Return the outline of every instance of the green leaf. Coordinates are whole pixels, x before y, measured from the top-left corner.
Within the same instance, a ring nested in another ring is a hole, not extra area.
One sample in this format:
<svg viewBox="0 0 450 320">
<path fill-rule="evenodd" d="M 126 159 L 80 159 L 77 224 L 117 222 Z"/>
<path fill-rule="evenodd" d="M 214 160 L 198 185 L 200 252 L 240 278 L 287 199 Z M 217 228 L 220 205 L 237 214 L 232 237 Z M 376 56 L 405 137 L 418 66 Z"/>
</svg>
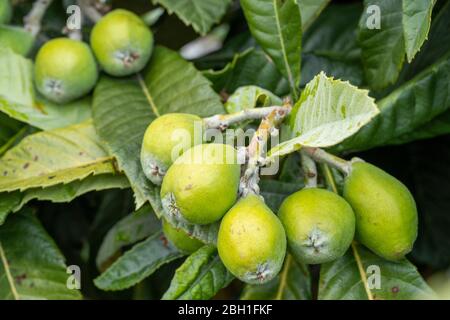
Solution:
<svg viewBox="0 0 450 320">
<path fill-rule="evenodd" d="M 124 247 L 135 243 L 157 232 L 162 228 L 160 222 L 157 218 L 149 205 L 147 205 L 125 217 L 115 224 L 114 227 L 109 230 L 104 239 L 98 251 L 96 259 L 96 264 L 99 269 L 102 269 L 102 266 L 110 260 Z"/>
<path fill-rule="evenodd" d="M 395 141 L 396 138 L 409 133 L 424 125 L 434 118 L 450 108 L 450 53 L 424 71 L 389 94 L 389 95 L 377 102 L 380 113 L 371 123 L 366 126 L 355 135 L 349 138 L 336 148 L 337 151 L 351 151 L 367 149 L 387 144 L 391 141 Z"/>
<path fill-rule="evenodd" d="M 237 89 L 229 98 L 225 104 L 225 109 L 228 113 L 232 113 L 241 111 L 246 109 L 250 109 L 258 107 L 266 107 L 272 105 L 282 105 L 282 100 L 271 92 L 257 86 L 245 86 Z"/>
<path fill-rule="evenodd" d="M 337 260 L 322 265 L 321 267 L 318 298 L 322 300 L 368 300 L 370 293 L 372 299 L 394 300 L 413 299 L 417 299 L 433 295 L 433 293 L 418 272 L 415 266 L 405 259 L 399 262 L 389 262 L 375 255 L 365 248 L 358 245 L 353 245 L 357 255 L 354 255 L 351 248 L 344 256 Z M 379 268 L 379 273 L 380 277 L 379 288 L 377 288 L 376 275 L 373 268 Z"/>
<path fill-rule="evenodd" d="M 153 3 L 161 5 L 167 9 L 170 14 L 175 13 L 187 26 L 192 25 L 195 31 L 196 31 L 202 35 L 205 35 L 211 29 L 214 24 L 218 23 L 225 14 L 232 0 L 153 0 Z"/>
<path fill-rule="evenodd" d="M 362 49 L 362 56 L 365 74 L 367 80 L 371 88 L 378 90 L 383 88 L 390 84 L 394 83 L 397 79 L 404 61 L 405 53 L 405 46 L 403 37 L 402 18 L 402 1 L 396 0 L 364 0 L 365 5 L 363 14 L 360 21 L 359 32 L 359 42 Z M 378 6 L 381 15 L 380 28 L 369 29 L 368 24 L 377 16 L 372 12 L 367 10 L 369 6 Z"/>
<path fill-rule="evenodd" d="M 309 28 L 309 27 L 315 20 L 324 9 L 330 2 L 332 0 L 297 0 L 298 4 L 300 8 L 302 25 L 302 30 L 304 31 Z"/>
<path fill-rule="evenodd" d="M 251 33 L 264 50 L 272 59 L 277 67 L 288 80 L 294 98 L 298 97 L 298 88 L 300 84 L 301 68 L 301 50 L 302 30 L 300 9 L 295 0 L 287 0 L 283 1 L 275 0 L 242 0 L 241 5 L 247 20 Z"/>
<path fill-rule="evenodd" d="M 277 69 L 271 60 L 260 50 L 250 49 L 246 51 L 235 55 L 232 62 L 226 65 L 223 69 L 218 71 L 210 70 L 204 72 L 204 75 L 213 82 L 214 89 L 218 92 L 230 93 L 235 91 L 240 87 L 250 85 L 255 85 L 270 91 L 279 96 L 286 95 L 289 91 L 289 84 Z"/>
<path fill-rule="evenodd" d="M 66 271 L 64 258 L 55 244 L 34 215 L 27 208 L 9 219 L 6 224 L 0 227 L 0 299 L 5 300 L 50 299 L 81 299 L 80 291 L 68 289 L 66 284 L 70 275 Z"/>
<path fill-rule="evenodd" d="M 102 174 L 95 176 L 90 176 L 80 181 L 76 181 L 66 184 L 59 184 L 54 186 L 43 188 L 32 188 L 22 192 L 17 191 L 9 193 L 0 193 L 0 201 L 6 201 L 6 203 L 10 203 L 10 205 L 0 206 L 0 225 L 2 225 L 8 214 L 19 211 L 24 205 L 33 200 L 46 201 L 50 201 L 54 203 L 64 203 L 69 202 L 82 195 L 92 191 L 96 191 L 119 188 L 120 189 L 128 188 L 129 186 L 128 180 L 122 175 Z"/>
<path fill-rule="evenodd" d="M 185 261 L 177 270 L 168 290 L 167 290 L 162 299 L 169 300 L 205 300 L 214 297 L 219 290 L 227 286 L 232 281 L 233 277 L 227 270 L 221 261 L 214 246 L 210 245 L 203 247 L 188 257 Z"/>
<path fill-rule="evenodd" d="M 444 135 L 450 133 L 450 110 L 447 110 L 430 121 L 417 129 L 410 132 L 402 135 L 390 141 L 389 140 L 389 144 L 403 144 L 414 141 L 432 138 L 438 136 Z"/>
<path fill-rule="evenodd" d="M 302 61 L 302 77 L 301 86 L 304 86 L 322 71 L 329 75 L 342 80 L 346 80 L 354 85 L 359 86 L 364 85 L 364 74 L 361 57 L 361 50 L 358 45 L 355 30 L 358 26 L 359 21 L 362 9 L 361 3 L 353 3 L 349 4 L 332 4 L 328 6 L 303 36 Z"/>
<path fill-rule="evenodd" d="M 83 179 L 91 175 L 95 175 L 116 172 L 111 157 L 105 152 L 98 139 L 91 121 L 82 124 L 74 125 L 64 128 L 40 132 L 27 136 L 16 146 L 8 151 L 0 160 L 0 174 L 2 178 L 0 182 L 0 192 L 19 190 L 24 190 L 37 187 L 46 187 Z"/>
<path fill-rule="evenodd" d="M 402 0 L 403 8 L 403 17 L 402 17 L 405 45 L 408 62 L 411 62 L 427 38 L 431 23 L 431 17 L 434 5 L 437 0 L 415 0 L 417 1 Z"/>
<path fill-rule="evenodd" d="M 73 124 L 79 123 L 87 119 L 91 116 L 91 102 L 90 98 L 84 98 L 63 106 L 52 103 L 35 94 L 33 84 L 33 74 L 31 61 L 15 53 L 10 49 L 1 48 L 0 51 L 0 81 L 0 110 L 11 117 L 34 126 L 41 129 L 46 130 L 64 127 Z"/>
<path fill-rule="evenodd" d="M 4 25 L 0 25 L 0 48 L 9 48 L 16 53 L 20 55 L 26 56 L 34 44 L 34 38 L 31 33 L 27 31 L 23 28 L 19 27 Z"/>
<path fill-rule="evenodd" d="M 295 137 L 278 145 L 270 151 L 271 156 L 280 155 L 285 155 L 298 149 L 302 146 L 319 147 L 326 147 L 335 145 L 354 134 L 362 127 L 370 121 L 379 112 L 372 98 L 368 96 L 368 91 L 359 89 L 349 83 L 327 77 L 323 72 L 317 76 L 305 87 L 300 99 L 296 104 L 291 114 L 291 128 Z"/>
<path fill-rule="evenodd" d="M 265 284 L 261 285 L 246 285 L 241 296 L 242 300 L 312 300 L 311 284 L 311 280 L 308 268 L 306 265 L 297 262 L 289 255 L 286 260 L 283 269 L 277 277 Z"/>
<path fill-rule="evenodd" d="M 145 77 L 145 82 L 140 75 L 136 78 L 116 79 L 103 77 L 98 84 L 94 92 L 93 111 L 94 123 L 99 135 L 105 142 L 106 146 L 110 152 L 117 160 L 119 167 L 124 171 L 128 178 L 135 194 L 137 208 L 141 207 L 146 201 L 150 201 L 156 213 L 160 216 L 159 197 L 159 189 L 147 180 L 141 168 L 140 159 L 140 152 L 142 140 L 146 129 L 155 117 L 167 113 L 176 112 L 193 113 L 202 116 L 208 116 L 224 112 L 219 96 L 212 89 L 209 82 L 189 63 L 184 60 L 175 52 L 162 47 L 157 47 L 154 52 Z"/>
<path fill-rule="evenodd" d="M 408 80 L 437 61 L 450 51 L 450 33 L 447 31 L 450 30 L 450 2 L 447 2 L 439 12 L 433 19 L 429 35 L 429 39 L 423 44 L 422 48 L 410 65 L 405 66 L 407 72 L 406 79 Z"/>
<path fill-rule="evenodd" d="M 158 232 L 153 235 L 142 242 L 136 245 L 113 263 L 107 270 L 94 280 L 95 285 L 102 290 L 113 291 L 126 289 L 138 283 L 149 276 L 161 266 L 167 263 L 183 256 L 164 236 L 162 232 Z"/>
</svg>

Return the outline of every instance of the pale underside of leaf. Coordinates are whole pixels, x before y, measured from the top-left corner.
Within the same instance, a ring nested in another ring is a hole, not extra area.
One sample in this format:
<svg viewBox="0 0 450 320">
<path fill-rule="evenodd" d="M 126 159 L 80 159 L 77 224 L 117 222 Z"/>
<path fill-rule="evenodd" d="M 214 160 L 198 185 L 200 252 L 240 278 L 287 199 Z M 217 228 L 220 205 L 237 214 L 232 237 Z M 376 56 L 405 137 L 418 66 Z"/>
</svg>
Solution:
<svg viewBox="0 0 450 320">
<path fill-rule="evenodd" d="M 237 112 L 248 109 L 259 107 L 264 107 L 272 105 L 282 105 L 282 100 L 271 92 L 257 86 L 244 86 L 239 88 L 230 96 L 225 104 L 225 108 L 228 113 L 232 113 Z"/>
<path fill-rule="evenodd" d="M 116 172 L 112 159 L 102 147 L 91 121 L 54 130 L 39 132 L 26 137 L 16 146 L 8 151 L 0 160 L 0 192 L 19 190 L 24 190 L 37 187 L 46 187 L 83 179 L 91 175 L 95 175 Z"/>
<path fill-rule="evenodd" d="M 371 121 L 379 112 L 373 98 L 369 97 L 368 91 L 359 89 L 346 82 L 329 78 L 321 71 L 305 88 L 291 115 L 291 126 L 294 138 L 284 142 L 273 148 L 270 152 L 270 157 L 285 155 L 299 149 L 303 146 L 314 147 L 327 147 L 335 145 L 356 133 L 358 130 Z"/>
<path fill-rule="evenodd" d="M 129 183 L 125 176 L 121 175 L 107 174 L 100 174 L 102 175 L 91 176 L 79 181 L 75 181 L 65 184 L 60 184 L 48 187 L 42 188 L 41 187 L 29 189 L 23 192 L 16 191 L 8 193 L 0 193 L 0 200 L 0 226 L 3 224 L 8 214 L 19 211 L 24 205 L 33 200 L 46 201 L 50 201 L 54 203 L 60 203 L 69 202 L 78 197 L 89 192 L 110 189 L 122 189 L 129 188 Z"/>
</svg>

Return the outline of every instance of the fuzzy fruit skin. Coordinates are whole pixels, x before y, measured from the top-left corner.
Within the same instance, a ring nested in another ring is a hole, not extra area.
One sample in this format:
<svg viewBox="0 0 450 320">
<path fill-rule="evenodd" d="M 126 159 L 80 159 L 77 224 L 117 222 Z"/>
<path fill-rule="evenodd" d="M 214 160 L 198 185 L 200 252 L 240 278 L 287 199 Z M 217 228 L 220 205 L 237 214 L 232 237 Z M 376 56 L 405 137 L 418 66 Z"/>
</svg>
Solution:
<svg viewBox="0 0 450 320">
<path fill-rule="evenodd" d="M 90 40 L 94 53 L 102 68 L 109 74 L 115 76 L 126 76 L 141 71 L 147 63 L 153 51 L 154 41 L 153 33 L 138 16 L 129 11 L 121 9 L 116 9 L 103 17 L 94 27 L 92 31 Z"/>
<path fill-rule="evenodd" d="M 201 138 L 196 140 L 194 134 L 196 126 L 202 129 L 202 119 L 196 115 L 177 113 L 163 115 L 154 120 L 148 127 L 144 135 L 141 150 L 141 165 L 146 176 L 150 180 L 156 185 L 160 185 L 162 181 L 162 176 L 157 172 L 165 173 L 175 160 L 180 156 L 182 152 L 193 146 L 202 143 Z"/>
<path fill-rule="evenodd" d="M 356 238 L 364 245 L 378 255 L 388 260 L 395 261 L 401 259 L 412 250 L 414 242 L 417 236 L 418 221 L 416 204 L 413 197 L 405 185 L 395 178 L 382 170 L 368 163 L 357 161 L 352 164 L 351 172 L 344 182 L 344 197 L 354 209 L 356 217 Z"/>
<path fill-rule="evenodd" d="M 36 86 L 40 93 L 50 100 L 59 103 L 66 103 L 81 97 L 93 89 L 98 79 L 98 72 L 96 63 L 93 55 L 88 45 L 82 42 L 65 38 L 57 38 L 49 41 L 42 46 L 37 55 L 35 65 L 35 78 Z"/>
<path fill-rule="evenodd" d="M 237 162 L 237 152 L 232 146 L 212 143 L 197 145 L 188 150 L 179 157 L 168 170 L 161 187 L 161 195 L 163 207 L 166 212 L 190 223 L 199 224 L 209 224 L 219 220 L 233 205 L 237 198 L 240 175 L 240 166 Z"/>
<path fill-rule="evenodd" d="M 220 258 L 229 271 L 238 278 L 246 283 L 257 284 L 268 282 L 278 274 L 282 267 L 286 252 L 286 236 L 285 231 L 279 219 L 264 203 L 260 197 L 253 194 L 251 194 L 246 197 L 238 201 L 227 213 L 224 217 L 221 223 L 218 236 L 217 245 Z"/>
<path fill-rule="evenodd" d="M 355 230 L 355 215 L 350 205 L 341 197 L 334 193 L 327 190 L 316 188 L 308 188 L 299 191 L 291 195 L 284 200 L 279 210 L 279 217 L 286 231 L 288 243 L 292 253 L 298 260 L 308 264 L 319 264 L 335 260 L 344 255 L 347 250 L 350 246 L 354 236 Z"/>
<path fill-rule="evenodd" d="M 204 245 L 202 242 L 196 239 L 192 238 L 185 232 L 183 230 L 174 228 L 171 224 L 164 219 L 162 224 L 164 233 L 168 240 L 170 241 L 181 251 L 189 254 L 194 252 Z"/>
<path fill-rule="evenodd" d="M 10 2 L 10 0 L 0 0 L 0 24 L 7 24 L 11 21 L 13 10 L 12 11 L 12 6 Z"/>
</svg>

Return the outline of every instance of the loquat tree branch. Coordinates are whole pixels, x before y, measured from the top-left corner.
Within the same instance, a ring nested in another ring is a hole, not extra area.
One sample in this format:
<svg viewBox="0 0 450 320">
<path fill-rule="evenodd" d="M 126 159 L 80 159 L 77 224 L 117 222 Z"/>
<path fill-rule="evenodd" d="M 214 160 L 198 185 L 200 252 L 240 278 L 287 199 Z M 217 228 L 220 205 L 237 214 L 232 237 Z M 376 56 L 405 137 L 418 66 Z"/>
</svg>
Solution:
<svg viewBox="0 0 450 320">
<path fill-rule="evenodd" d="M 291 109 L 290 103 L 283 107 L 277 107 L 271 110 L 269 114 L 263 118 L 247 149 L 248 159 L 247 167 L 241 179 L 239 191 L 242 198 L 251 193 L 259 195 L 260 191 L 258 183 L 260 179 L 259 175 L 260 167 L 264 166 L 266 163 L 264 155 L 268 139 L 272 135 L 278 135 L 279 133 L 277 128 L 283 121 L 286 116 L 290 113 Z"/>
<path fill-rule="evenodd" d="M 224 114 L 216 115 L 203 119 L 204 122 L 207 129 L 211 129 L 216 128 L 222 130 L 222 131 L 232 125 L 243 121 L 252 120 L 262 119 L 267 117 L 275 111 L 279 111 L 288 114 L 292 108 L 284 106 L 269 106 L 271 107 L 266 107 L 250 109 L 243 110 L 235 113 L 229 114 Z"/>
<path fill-rule="evenodd" d="M 317 167 L 315 161 L 305 152 L 300 152 L 301 160 L 301 165 L 303 170 L 305 183 L 305 187 L 308 188 L 313 188 L 317 187 L 317 175 L 318 177 Z"/>
<path fill-rule="evenodd" d="M 34 36 L 38 35 L 41 29 L 41 23 L 45 13 L 53 0 L 38 0 L 33 3 L 32 8 L 28 14 L 24 17 L 24 28 Z"/>
</svg>

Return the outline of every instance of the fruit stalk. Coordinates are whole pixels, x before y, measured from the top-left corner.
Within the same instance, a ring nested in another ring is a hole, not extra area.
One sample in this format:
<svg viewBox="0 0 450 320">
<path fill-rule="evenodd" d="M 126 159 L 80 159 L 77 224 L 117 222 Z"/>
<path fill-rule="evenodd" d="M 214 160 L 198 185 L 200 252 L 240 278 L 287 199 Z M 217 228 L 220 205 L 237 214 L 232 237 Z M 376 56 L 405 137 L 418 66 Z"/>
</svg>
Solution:
<svg viewBox="0 0 450 320">
<path fill-rule="evenodd" d="M 254 120 L 266 118 L 275 111 L 281 111 L 287 115 L 290 112 L 291 108 L 290 106 L 271 106 L 267 107 L 257 108 L 243 110 L 235 113 L 229 114 L 224 114 L 216 115 L 203 119 L 204 122 L 207 129 L 212 129 L 216 128 L 223 131 L 232 125 L 240 122 L 250 120 Z"/>
<path fill-rule="evenodd" d="M 291 110 L 291 105 L 287 102 L 285 107 L 278 107 L 274 109 L 262 120 L 247 149 L 248 159 L 247 167 L 244 174 L 241 179 L 239 190 L 241 197 L 244 197 L 251 193 L 258 195 L 260 191 L 258 186 L 259 180 L 259 168 L 267 163 L 264 157 L 263 157 L 266 145 L 268 140 L 271 135 L 276 135 L 279 133 L 277 127 L 283 122 L 284 118 L 288 115 Z"/>
<path fill-rule="evenodd" d="M 301 158 L 301 163 L 304 175 L 305 183 L 305 188 L 313 188 L 317 187 L 317 169 L 316 164 L 312 158 L 305 152 L 300 152 Z"/>
<path fill-rule="evenodd" d="M 87 16 L 91 21 L 95 23 L 99 21 L 102 17 L 103 16 L 95 7 L 92 0 L 78 0 L 77 2 L 80 7 L 83 14 Z"/>
<path fill-rule="evenodd" d="M 28 14 L 24 18 L 24 25 L 25 29 L 29 32 L 34 36 L 35 36 L 40 32 L 42 19 L 48 7 L 49 7 L 53 0 L 38 0 L 33 3 L 32 8 Z"/>
<path fill-rule="evenodd" d="M 327 164 L 333 167 L 347 175 L 350 173 L 351 162 L 345 160 L 329 153 L 322 149 L 314 147 L 302 147 L 302 152 L 318 162 Z"/>
</svg>

